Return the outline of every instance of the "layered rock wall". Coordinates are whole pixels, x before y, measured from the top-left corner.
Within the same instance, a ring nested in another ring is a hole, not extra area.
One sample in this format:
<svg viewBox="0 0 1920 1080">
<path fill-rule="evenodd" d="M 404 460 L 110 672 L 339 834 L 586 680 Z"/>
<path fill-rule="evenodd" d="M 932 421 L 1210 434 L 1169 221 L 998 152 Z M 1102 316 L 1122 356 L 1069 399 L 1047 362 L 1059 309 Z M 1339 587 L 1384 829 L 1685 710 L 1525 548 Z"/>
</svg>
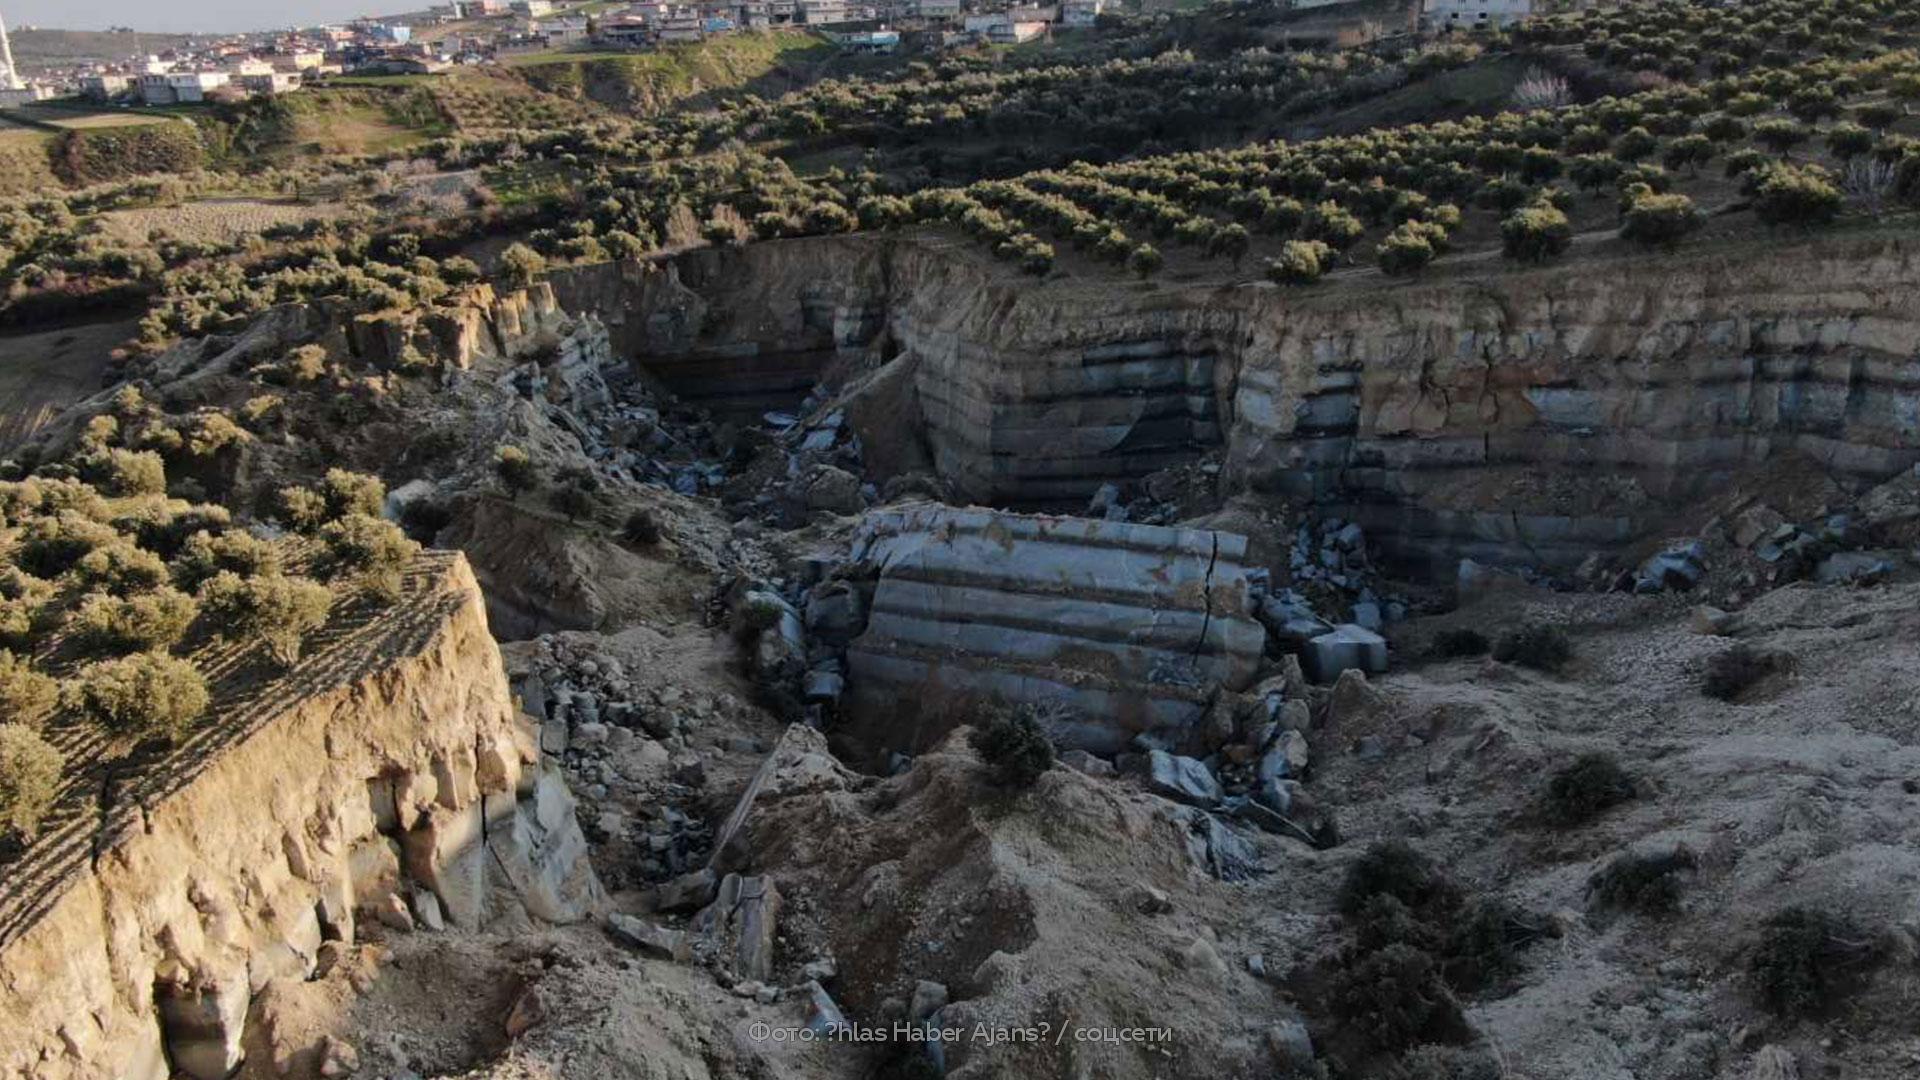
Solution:
<svg viewBox="0 0 1920 1080">
<path fill-rule="evenodd" d="M 541 765 L 536 743 L 517 717 L 473 576 L 460 556 L 433 552 L 409 572 L 406 599 L 387 612 L 328 629 L 286 677 L 248 689 L 217 683 L 215 712 L 186 744 L 121 776 L 86 769 L 59 816 L 0 878 L 0 1075 L 19 1078 L 225 1076 L 237 1064 L 250 1000 L 270 979 L 306 977 L 326 940 L 351 941 L 368 919 L 460 927 L 582 919 L 601 899 L 564 783 Z"/>
<path fill-rule="evenodd" d="M 1216 450 L 1225 456 L 1224 488 L 1309 495 L 1360 521 L 1400 559 L 1445 565 L 1463 554 L 1565 566 L 1592 550 L 1624 544 L 1739 474 L 1790 453 L 1808 456 L 1845 482 L 1874 482 L 1920 460 L 1920 264 L 1910 243 L 1884 232 L 1821 237 L 1783 236 L 1654 254 L 1620 250 L 1539 269 L 1486 259 L 1440 267 L 1412 284 L 1364 275 L 1298 290 L 1257 283 L 1226 287 L 1063 278 L 1036 284 L 964 245 L 928 233 L 783 242 L 692 253 L 612 282 L 606 269 L 580 272 L 594 287 L 556 286 L 630 328 L 614 336 L 650 367 L 699 361 L 703 379 L 729 378 L 727 357 L 756 357 L 801 343 L 865 351 L 868 362 L 898 365 L 884 408 L 860 410 L 864 442 L 896 449 L 906 429 L 926 453 L 882 453 L 871 467 L 930 459 L 965 498 L 1003 506 L 1077 505 L 1096 489 Z"/>
<path fill-rule="evenodd" d="M 884 744 L 932 745 L 979 699 L 1071 704 L 1083 721 L 1050 732 L 1058 743 L 1108 754 L 1124 748 L 1133 735 L 1152 732 L 1178 745 L 1206 710 L 1215 687 L 1245 688 L 1261 661 L 1265 630 L 1250 616 L 1245 537 L 1219 532 L 925 506 L 869 514 L 850 559 L 877 576 L 864 632 L 848 649 L 854 718 L 885 730 Z"/>
</svg>

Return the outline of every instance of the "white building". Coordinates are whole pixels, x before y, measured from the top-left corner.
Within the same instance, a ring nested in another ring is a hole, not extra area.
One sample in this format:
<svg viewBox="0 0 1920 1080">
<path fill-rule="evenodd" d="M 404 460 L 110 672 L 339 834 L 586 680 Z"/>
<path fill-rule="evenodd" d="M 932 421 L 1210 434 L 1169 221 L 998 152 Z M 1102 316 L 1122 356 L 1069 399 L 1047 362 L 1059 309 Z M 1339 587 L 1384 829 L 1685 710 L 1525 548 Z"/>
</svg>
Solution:
<svg viewBox="0 0 1920 1080">
<path fill-rule="evenodd" d="M 543 18 L 552 14 L 555 5 L 549 0 L 512 0 L 511 9 L 514 14 L 530 18 Z"/>
<path fill-rule="evenodd" d="M 109 72 L 90 74 L 83 77 L 81 81 L 81 91 L 85 96 L 97 100 L 107 100 L 126 94 L 133 86 L 133 77 L 126 74 Z"/>
<path fill-rule="evenodd" d="M 229 83 L 231 78 L 226 71 L 175 71 L 171 72 L 143 74 L 140 79 L 140 94 L 145 103 L 151 105 L 205 102 L 211 91 Z"/>
<path fill-rule="evenodd" d="M 960 18 L 962 8 L 961 0 L 915 0 L 914 9 L 915 15 L 923 19 L 945 21 L 953 21 Z"/>
<path fill-rule="evenodd" d="M 847 21 L 849 17 L 848 6 L 845 0 L 798 0 L 796 7 L 797 21 L 809 25 L 827 24 Z"/>
<path fill-rule="evenodd" d="M 1527 17 L 1532 13 L 1532 0 L 1423 0 L 1420 21 L 1422 29 L 1432 31 L 1489 27 L 1497 28 L 1504 27 Z"/>
</svg>

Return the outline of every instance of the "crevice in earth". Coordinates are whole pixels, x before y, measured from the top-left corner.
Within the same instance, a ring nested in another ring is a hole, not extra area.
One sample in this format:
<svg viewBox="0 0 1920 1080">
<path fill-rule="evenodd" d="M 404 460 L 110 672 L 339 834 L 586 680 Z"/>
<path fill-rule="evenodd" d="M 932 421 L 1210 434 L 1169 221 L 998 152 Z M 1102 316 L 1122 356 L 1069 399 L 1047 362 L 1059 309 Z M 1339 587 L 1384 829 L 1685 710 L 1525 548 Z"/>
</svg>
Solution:
<svg viewBox="0 0 1920 1080">
<path fill-rule="evenodd" d="M 1203 581 L 1203 623 L 1191 654 L 1196 660 L 1206 646 L 1210 629 L 1212 610 L 1212 583 L 1218 559 L 1219 532 L 1210 530 L 1209 534 L 1211 545 L 1209 560 Z"/>
</svg>

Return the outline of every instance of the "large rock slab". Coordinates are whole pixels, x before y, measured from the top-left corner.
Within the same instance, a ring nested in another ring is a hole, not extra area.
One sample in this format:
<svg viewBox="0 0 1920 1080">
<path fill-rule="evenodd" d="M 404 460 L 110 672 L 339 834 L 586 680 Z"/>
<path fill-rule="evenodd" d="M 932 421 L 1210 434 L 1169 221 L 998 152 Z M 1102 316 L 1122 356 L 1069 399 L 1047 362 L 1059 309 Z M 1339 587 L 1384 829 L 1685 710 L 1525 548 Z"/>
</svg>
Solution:
<svg viewBox="0 0 1920 1080">
<path fill-rule="evenodd" d="M 1265 631 L 1250 613 L 1245 536 L 1211 531 L 923 505 L 870 513 L 854 541 L 852 559 L 858 569 L 878 577 L 865 630 L 850 648 L 850 711 L 857 729 L 889 746 L 927 747 L 962 717 L 968 702 L 988 699 L 1068 705 L 1076 716 L 1049 733 L 1063 746 L 1105 754 L 1117 753 L 1142 731 L 1181 735 L 1201 718 L 1216 687 L 1246 688 L 1261 659 Z"/>
</svg>

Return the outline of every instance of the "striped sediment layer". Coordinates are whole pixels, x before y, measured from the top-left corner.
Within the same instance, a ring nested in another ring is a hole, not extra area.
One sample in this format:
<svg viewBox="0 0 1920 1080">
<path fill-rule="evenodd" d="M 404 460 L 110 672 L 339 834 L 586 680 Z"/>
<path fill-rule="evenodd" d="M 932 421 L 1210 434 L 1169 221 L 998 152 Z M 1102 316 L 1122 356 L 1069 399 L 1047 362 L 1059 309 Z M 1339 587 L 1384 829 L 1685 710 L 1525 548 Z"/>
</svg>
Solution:
<svg viewBox="0 0 1920 1080">
<path fill-rule="evenodd" d="M 1793 233 L 1647 254 L 1623 250 L 1540 268 L 1483 258 L 1439 266 L 1411 283 L 1361 274 L 1307 288 L 1127 282 L 1070 275 L 1037 283 L 936 232 L 791 241 L 689 253 L 651 268 L 574 270 L 577 282 L 554 284 L 563 305 L 593 302 L 620 344 L 651 367 L 696 362 L 702 379 L 761 379 L 764 361 L 713 362 L 724 351 L 748 358 L 816 348 L 859 358 L 838 371 L 888 365 L 883 400 L 856 413 L 876 473 L 932 466 L 967 500 L 1012 508 L 1078 506 L 1097 489 L 1211 452 L 1224 458 L 1220 495 L 1249 491 L 1308 497 L 1365 525 L 1391 558 L 1443 568 L 1462 555 L 1560 565 L 1632 542 L 1786 454 L 1809 458 L 1845 484 L 1877 483 L 1920 459 L 1920 253 L 1892 232 L 1864 230 L 1815 238 Z"/>
<path fill-rule="evenodd" d="M 852 562 L 878 576 L 866 628 L 849 649 L 854 727 L 883 745 L 918 749 L 933 744 L 982 700 L 1067 704 L 1077 716 L 1051 732 L 1061 744 L 1112 754 L 1146 731 L 1183 743 L 1217 687 L 1244 688 L 1260 662 L 1265 630 L 1250 616 L 1243 536 L 1210 531 L 925 506 L 870 514 L 853 546 Z"/>
</svg>

